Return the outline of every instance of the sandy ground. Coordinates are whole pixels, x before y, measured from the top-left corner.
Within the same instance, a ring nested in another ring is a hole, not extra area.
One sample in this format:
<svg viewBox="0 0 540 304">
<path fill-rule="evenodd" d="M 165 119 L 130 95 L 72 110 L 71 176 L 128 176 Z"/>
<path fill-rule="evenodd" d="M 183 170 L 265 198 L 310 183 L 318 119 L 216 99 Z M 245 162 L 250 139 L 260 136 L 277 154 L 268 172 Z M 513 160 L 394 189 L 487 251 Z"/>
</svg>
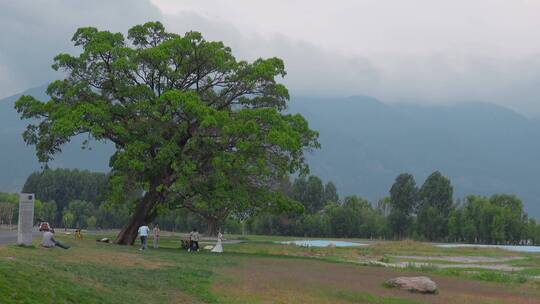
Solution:
<svg viewBox="0 0 540 304">
<path fill-rule="evenodd" d="M 439 295 L 421 295 L 383 287 L 382 283 L 393 277 L 410 275 L 415 276 L 423 274 L 415 273 L 397 272 L 381 267 L 369 267 L 304 260 L 259 258 L 246 261 L 232 268 L 228 268 L 222 272 L 224 278 L 214 285 L 214 290 L 225 297 L 229 296 L 233 299 L 237 298 L 264 303 L 348 303 L 347 301 L 332 298 L 331 294 L 341 290 L 354 293 L 365 293 L 380 296 L 389 296 L 409 299 L 429 303 L 540 303 L 540 291 L 524 286 L 513 286 L 454 278 L 437 276 L 429 276 L 439 285 Z"/>
</svg>

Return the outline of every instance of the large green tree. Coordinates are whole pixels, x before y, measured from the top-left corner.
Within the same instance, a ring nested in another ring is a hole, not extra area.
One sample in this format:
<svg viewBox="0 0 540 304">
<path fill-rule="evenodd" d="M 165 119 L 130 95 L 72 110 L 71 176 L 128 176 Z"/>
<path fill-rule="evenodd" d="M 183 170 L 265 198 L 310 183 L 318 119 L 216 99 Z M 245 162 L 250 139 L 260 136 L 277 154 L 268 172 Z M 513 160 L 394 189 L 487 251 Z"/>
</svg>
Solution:
<svg viewBox="0 0 540 304">
<path fill-rule="evenodd" d="M 339 202 L 339 197 L 338 193 L 337 188 L 333 182 L 330 181 L 325 185 L 324 190 L 324 203 L 331 202 L 335 202 L 335 203 Z"/>
<path fill-rule="evenodd" d="M 325 199 L 325 189 L 321 179 L 316 176 L 310 176 L 306 178 L 303 176 L 296 179 L 293 184 L 293 198 L 297 201 L 303 204 L 305 209 L 309 213 L 313 213 L 322 210 L 326 202 Z"/>
<path fill-rule="evenodd" d="M 449 179 L 444 176 L 438 171 L 431 174 L 426 180 L 420 189 L 418 194 L 417 227 L 417 231 L 419 235 L 431 241 L 448 237 L 448 219 L 453 206 L 453 188 Z"/>
<path fill-rule="evenodd" d="M 138 226 L 155 218 L 160 207 L 167 203 L 171 207 L 177 206 L 210 213 L 241 209 L 257 200 L 257 206 L 271 205 L 276 201 L 283 202 L 270 194 L 272 179 L 305 169 L 303 148 L 318 147 L 316 132 L 311 131 L 302 116 L 282 114 L 289 98 L 287 89 L 275 79 L 285 75 L 284 63 L 278 58 L 258 59 L 250 63 L 236 60 L 230 49 L 221 42 L 206 41 L 199 32 L 191 32 L 181 35 L 167 32 L 160 22 L 151 22 L 130 28 L 127 36 L 90 27 L 78 29 L 72 39 L 75 45 L 83 49 L 79 55 L 60 54 L 55 58 L 54 69 L 64 71 L 67 77 L 49 84 L 47 92 L 51 99 L 44 103 L 29 96 L 22 96 L 15 105 L 22 118 L 38 120 L 27 127 L 23 136 L 27 143 L 35 145 L 39 161 L 46 162 L 77 134 L 87 134 L 91 139 L 114 142 L 117 150 L 111 158 L 113 194 L 138 187 L 144 190 L 143 196 L 137 203 L 130 220 L 117 236 L 116 243 L 131 244 L 135 241 Z M 248 194 L 254 193 L 253 200 L 247 199 Z M 239 173 L 238 179 L 229 180 Z M 234 182 L 236 187 L 229 193 Z"/>
<path fill-rule="evenodd" d="M 388 219 L 390 229 L 394 236 L 400 239 L 409 235 L 413 222 L 412 216 L 414 212 L 417 202 L 417 195 L 418 191 L 414 177 L 410 174 L 404 173 L 398 176 L 395 181 L 390 190 L 390 201 L 391 207 Z"/>
</svg>

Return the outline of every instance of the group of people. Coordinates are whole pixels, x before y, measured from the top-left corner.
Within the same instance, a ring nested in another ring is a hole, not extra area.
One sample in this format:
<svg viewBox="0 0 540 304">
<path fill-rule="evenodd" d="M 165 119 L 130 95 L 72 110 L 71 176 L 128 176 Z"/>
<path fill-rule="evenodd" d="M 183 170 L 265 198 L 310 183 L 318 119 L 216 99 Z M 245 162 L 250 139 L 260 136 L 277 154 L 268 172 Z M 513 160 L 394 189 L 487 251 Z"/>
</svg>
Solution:
<svg viewBox="0 0 540 304">
<path fill-rule="evenodd" d="M 48 248 L 59 247 L 67 250 L 69 246 L 63 244 L 54 238 L 54 229 L 44 222 L 40 224 L 39 230 L 43 232 L 42 246 Z M 200 235 L 196 228 L 193 228 L 188 237 L 188 240 L 182 240 L 182 248 L 188 249 L 188 252 L 200 250 L 199 243 Z M 138 228 L 138 233 L 141 243 L 139 250 L 146 250 L 148 237 L 151 229 L 145 224 Z M 152 230 L 153 234 L 153 247 L 158 249 L 161 231 L 158 224 L 155 224 Z M 223 234 L 218 231 L 217 242 L 210 251 L 219 253 L 223 252 L 223 244 L 222 246 Z M 78 240 L 83 240 L 82 231 L 78 228 L 75 233 L 75 238 Z"/>
<path fill-rule="evenodd" d="M 140 226 L 138 230 L 138 234 L 140 238 L 141 242 L 141 246 L 139 250 L 143 250 L 147 249 L 147 241 L 150 230 L 150 228 L 145 224 L 141 226 Z M 158 224 L 155 224 L 154 228 L 153 229 L 153 248 L 158 248 L 159 244 L 160 234 L 161 232 Z"/>
<path fill-rule="evenodd" d="M 200 250 L 199 243 L 200 235 L 196 228 L 193 228 L 191 232 L 189 233 L 188 240 L 181 240 L 181 247 L 188 250 L 188 252 Z M 138 230 L 138 234 L 140 238 L 141 246 L 138 250 L 142 251 L 147 249 L 147 244 L 148 236 L 150 232 L 150 228 L 145 224 L 140 226 Z M 153 231 L 153 248 L 158 248 L 159 245 L 160 233 L 161 232 L 158 224 L 155 224 Z M 218 232 L 218 236 L 216 245 L 210 251 L 219 253 L 223 252 L 223 246 L 222 244 L 223 236 L 221 232 Z"/>
</svg>

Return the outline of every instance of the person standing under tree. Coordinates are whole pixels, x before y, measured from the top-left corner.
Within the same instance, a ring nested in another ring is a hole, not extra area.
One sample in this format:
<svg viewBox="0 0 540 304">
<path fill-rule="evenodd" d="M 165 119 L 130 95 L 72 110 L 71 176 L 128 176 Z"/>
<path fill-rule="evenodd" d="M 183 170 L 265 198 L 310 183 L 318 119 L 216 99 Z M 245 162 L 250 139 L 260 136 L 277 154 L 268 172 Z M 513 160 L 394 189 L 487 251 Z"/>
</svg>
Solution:
<svg viewBox="0 0 540 304">
<path fill-rule="evenodd" d="M 160 235 L 160 229 L 158 224 L 156 223 L 153 229 L 153 248 L 158 248 L 158 246 Z"/>
<path fill-rule="evenodd" d="M 141 240 L 141 248 L 138 250 L 145 250 L 147 247 L 147 240 L 148 234 L 150 230 L 148 226 L 145 224 L 143 224 L 143 225 L 139 227 L 138 232 L 139 235 Z"/>
<path fill-rule="evenodd" d="M 194 229 L 190 232 L 190 247 L 188 250 L 188 251 L 195 250 L 199 251 L 199 246 L 198 242 L 199 240 L 199 233 L 198 233 L 196 228 L 192 228 Z"/>
</svg>

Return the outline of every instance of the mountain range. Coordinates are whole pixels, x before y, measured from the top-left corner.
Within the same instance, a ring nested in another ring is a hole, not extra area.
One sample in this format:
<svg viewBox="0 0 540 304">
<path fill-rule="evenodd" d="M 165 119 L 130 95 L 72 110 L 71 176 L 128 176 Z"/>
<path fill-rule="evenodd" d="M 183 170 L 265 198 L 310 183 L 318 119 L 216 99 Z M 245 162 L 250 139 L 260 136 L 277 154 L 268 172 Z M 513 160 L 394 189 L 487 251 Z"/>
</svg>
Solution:
<svg viewBox="0 0 540 304">
<path fill-rule="evenodd" d="M 540 120 L 528 118 L 509 109 L 486 103 L 463 103 L 452 105 L 427 106 L 384 103 L 368 96 L 354 96 L 345 98 L 333 98 L 293 97 L 288 108 L 291 113 L 300 113 L 309 120 L 310 127 L 320 132 L 321 149 L 309 152 L 307 157 L 312 173 L 335 183 L 341 195 L 356 194 L 375 202 L 382 197 L 387 195 L 395 177 L 402 172 L 413 173 L 419 186 L 430 173 L 437 170 L 450 178 L 454 186 L 456 199 L 471 194 L 489 195 L 502 192 L 516 194 L 524 201 L 526 212 L 540 220 Z M 29 121 L 21 121 L 13 106 L 20 94 L 0 100 L 0 191 L 16 192 L 20 190 L 27 176 L 32 172 L 40 169 L 33 147 L 26 146 L 21 135 Z M 66 146 L 49 166 L 56 167 L 88 169 L 95 171 L 108 171 L 108 158 L 114 150 L 112 144 L 94 143 L 91 151 L 81 150 L 80 144 L 84 139 L 81 135 Z M 47 100 L 43 86 L 23 92 L 42 100 Z"/>
</svg>

